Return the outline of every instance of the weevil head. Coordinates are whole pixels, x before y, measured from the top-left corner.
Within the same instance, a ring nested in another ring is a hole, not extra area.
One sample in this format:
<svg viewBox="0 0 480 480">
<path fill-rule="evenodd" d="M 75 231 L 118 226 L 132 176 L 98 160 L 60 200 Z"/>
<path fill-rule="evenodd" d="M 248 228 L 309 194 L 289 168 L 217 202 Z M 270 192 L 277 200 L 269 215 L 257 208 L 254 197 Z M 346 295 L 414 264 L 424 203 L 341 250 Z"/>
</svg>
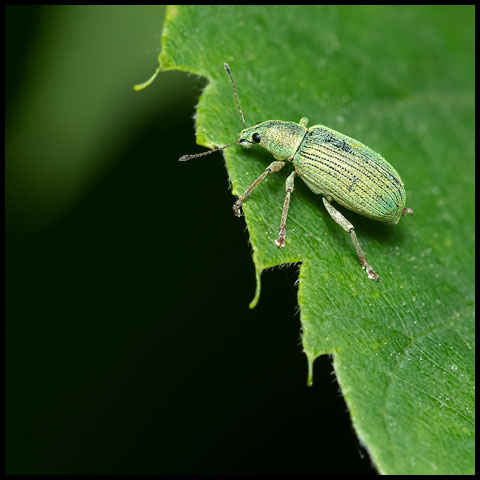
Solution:
<svg viewBox="0 0 480 480">
<path fill-rule="evenodd" d="M 276 120 L 271 120 L 260 122 L 252 127 L 246 128 L 240 133 L 239 143 L 244 147 L 248 148 L 256 144 L 260 145 L 272 153 L 275 158 L 282 161 L 288 160 L 292 160 L 297 150 L 305 135 L 307 129 L 301 125 L 291 122 L 287 122 Z"/>
</svg>

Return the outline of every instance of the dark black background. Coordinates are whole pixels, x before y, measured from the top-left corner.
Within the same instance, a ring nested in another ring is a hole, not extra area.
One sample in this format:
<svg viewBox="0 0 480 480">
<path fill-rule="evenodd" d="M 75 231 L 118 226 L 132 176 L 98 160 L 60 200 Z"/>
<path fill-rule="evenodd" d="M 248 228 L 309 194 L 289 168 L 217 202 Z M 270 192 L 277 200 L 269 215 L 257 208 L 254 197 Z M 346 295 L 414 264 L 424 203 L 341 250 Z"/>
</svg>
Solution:
<svg viewBox="0 0 480 480">
<path fill-rule="evenodd" d="M 120 474 L 205 473 L 375 473 L 354 432 L 327 355 L 315 361 L 313 388 L 306 385 L 307 363 L 301 347 L 295 284 L 298 266 L 263 272 L 261 298 L 256 310 L 247 308 L 255 289 L 253 264 L 244 220 L 232 216 L 233 201 L 221 155 L 186 163 L 176 161 L 182 154 L 202 151 L 195 143 L 191 117 L 202 85 L 192 79 L 191 97 L 173 112 L 162 111 L 131 143 L 110 169 L 64 217 L 48 228 L 30 233 L 18 227 L 19 221 L 7 208 L 6 241 L 6 472 L 19 474 L 98 473 Z M 35 40 L 36 8 L 23 8 L 8 16 L 7 32 L 7 124 L 16 93 L 13 79 L 23 54 Z"/>
</svg>

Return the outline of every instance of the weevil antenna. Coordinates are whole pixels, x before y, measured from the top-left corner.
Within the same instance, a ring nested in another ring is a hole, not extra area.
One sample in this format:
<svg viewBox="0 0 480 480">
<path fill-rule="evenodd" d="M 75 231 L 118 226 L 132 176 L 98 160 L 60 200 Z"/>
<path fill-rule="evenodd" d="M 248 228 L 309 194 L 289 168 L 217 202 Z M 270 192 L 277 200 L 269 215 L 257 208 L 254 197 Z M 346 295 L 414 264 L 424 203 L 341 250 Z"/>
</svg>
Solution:
<svg viewBox="0 0 480 480">
<path fill-rule="evenodd" d="M 236 142 L 212 149 L 202 153 L 190 155 L 185 155 L 180 158 L 179 157 L 179 161 L 187 161 L 194 158 L 205 156 L 218 151 L 223 150 L 233 145 L 240 143 L 240 141 L 236 141 Z"/>
<path fill-rule="evenodd" d="M 239 105 L 236 89 L 236 87 L 231 74 L 230 68 L 227 63 L 224 63 L 224 67 L 232 83 L 233 88 L 234 92 L 234 96 L 237 108 L 241 116 L 244 126 L 244 128 L 246 128 L 246 124 L 243 113 Z"/>
</svg>

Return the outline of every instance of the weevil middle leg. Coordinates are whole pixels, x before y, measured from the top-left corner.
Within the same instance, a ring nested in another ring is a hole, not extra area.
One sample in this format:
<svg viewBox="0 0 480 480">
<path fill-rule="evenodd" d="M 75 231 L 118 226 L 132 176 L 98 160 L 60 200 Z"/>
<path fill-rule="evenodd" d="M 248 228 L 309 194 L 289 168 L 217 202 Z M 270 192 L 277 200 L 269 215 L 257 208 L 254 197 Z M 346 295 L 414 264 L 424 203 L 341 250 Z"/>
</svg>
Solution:
<svg viewBox="0 0 480 480">
<path fill-rule="evenodd" d="M 323 202 L 328 212 L 334 221 L 342 227 L 346 231 L 350 233 L 351 239 L 356 251 L 357 255 L 362 267 L 367 272 L 368 278 L 373 279 L 378 282 L 379 276 L 366 261 L 364 253 L 355 234 L 354 227 L 342 214 L 331 205 L 327 198 L 323 197 Z"/>
<path fill-rule="evenodd" d="M 294 180 L 296 173 L 294 170 L 289 176 L 286 181 L 286 195 L 284 203 L 280 227 L 279 236 L 277 240 L 275 240 L 275 244 L 280 248 L 285 247 L 286 226 L 286 222 L 289 206 L 291 193 L 293 192 L 294 188 Z"/>
<path fill-rule="evenodd" d="M 233 211 L 236 216 L 241 216 L 241 207 L 243 203 L 247 198 L 250 194 L 267 175 L 271 173 L 275 173 L 281 170 L 284 166 L 286 162 L 278 161 L 273 161 L 267 168 L 245 191 L 242 195 L 239 196 L 237 200 L 233 206 Z"/>
<path fill-rule="evenodd" d="M 299 122 L 300 125 L 304 127 L 308 127 L 307 126 L 309 122 L 309 119 L 306 117 L 302 117 Z"/>
</svg>

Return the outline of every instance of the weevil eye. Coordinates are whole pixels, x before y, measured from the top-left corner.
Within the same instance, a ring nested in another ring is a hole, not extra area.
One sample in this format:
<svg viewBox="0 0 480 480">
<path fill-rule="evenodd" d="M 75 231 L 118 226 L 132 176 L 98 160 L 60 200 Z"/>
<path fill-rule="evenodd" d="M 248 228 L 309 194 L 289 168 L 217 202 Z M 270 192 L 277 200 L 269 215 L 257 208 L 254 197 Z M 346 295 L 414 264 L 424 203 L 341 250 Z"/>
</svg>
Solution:
<svg viewBox="0 0 480 480">
<path fill-rule="evenodd" d="M 252 138 L 253 142 L 258 143 L 260 143 L 261 139 L 261 137 L 258 133 L 254 133 L 252 136 Z"/>
</svg>

